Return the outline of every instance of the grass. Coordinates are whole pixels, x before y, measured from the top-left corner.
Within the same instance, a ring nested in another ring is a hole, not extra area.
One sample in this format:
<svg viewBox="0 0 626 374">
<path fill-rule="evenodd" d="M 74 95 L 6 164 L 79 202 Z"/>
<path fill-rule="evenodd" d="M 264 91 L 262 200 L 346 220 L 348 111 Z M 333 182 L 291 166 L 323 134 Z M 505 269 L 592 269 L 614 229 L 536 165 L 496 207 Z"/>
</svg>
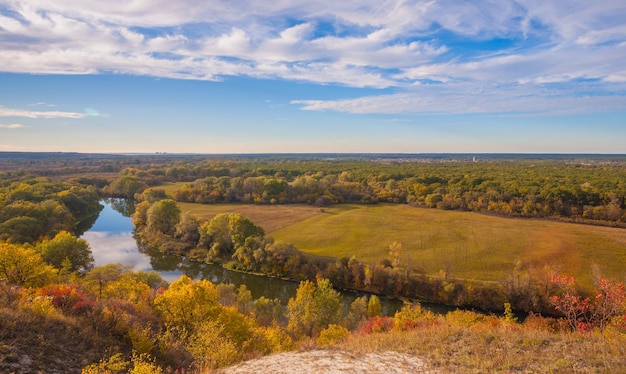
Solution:
<svg viewBox="0 0 626 374">
<path fill-rule="evenodd" d="M 174 192 L 175 192 L 181 189 L 186 186 L 190 182 L 164 182 L 153 189 L 160 189 L 165 191 L 166 195 L 173 197 Z"/>
<path fill-rule="evenodd" d="M 367 370 L 354 370 L 372 355 L 391 366 L 370 372 L 389 372 L 470 373 L 626 373 L 626 335 L 623 329 L 612 326 L 603 331 L 581 332 L 571 332 L 560 329 L 558 321 L 531 315 L 523 324 L 511 322 L 495 316 L 489 316 L 468 311 L 455 311 L 437 316 L 426 314 L 413 318 L 414 326 L 404 330 L 396 328 L 383 332 L 368 333 L 358 328 L 345 339 L 335 341 L 329 346 L 319 347 L 312 339 L 299 341 L 299 351 L 266 357 L 256 362 L 252 361 L 238 366 L 247 370 L 232 370 L 226 367 L 222 372 L 255 372 L 286 367 L 307 368 L 318 368 L 320 359 L 335 356 L 341 361 L 332 367 L 332 360 L 327 371 L 338 371 L 338 365 L 345 366 L 344 359 L 352 360 L 351 372 L 367 372 Z M 419 359 L 426 367 L 407 367 L 397 360 L 391 364 L 392 358 L 405 358 L 404 363 L 411 363 L 410 357 Z M 320 348 L 326 349 L 327 355 L 318 354 Z M 315 357 L 310 352 L 318 353 Z"/>
<path fill-rule="evenodd" d="M 246 216 L 265 229 L 266 234 L 278 240 L 294 244 L 305 253 L 339 258 L 354 256 L 365 263 L 375 263 L 388 256 L 388 246 L 395 241 L 402 243 L 400 265 L 422 270 L 428 274 L 435 274 L 444 269 L 451 277 L 489 281 L 500 281 L 509 275 L 519 261 L 526 268 L 540 269 L 547 265 L 554 271 L 574 276 L 581 284 L 590 285 L 592 277 L 592 267 L 597 266 L 605 277 L 623 280 L 626 274 L 623 264 L 626 263 L 626 230 L 622 229 L 574 224 L 536 219 L 504 218 L 473 213 L 417 208 L 406 205 L 381 204 L 375 205 L 338 205 L 322 209 L 303 205 L 248 205 L 232 204 L 204 205 L 180 203 L 182 210 L 207 218 L 221 212 L 236 212 Z"/>
<path fill-rule="evenodd" d="M 621 373 L 626 372 L 626 354 L 624 334 L 616 333 L 558 333 L 516 325 L 497 324 L 497 325 L 480 324 L 468 327 L 450 323 L 420 328 L 410 331 L 393 331 L 385 333 L 364 335 L 354 334 L 338 348 L 357 355 L 375 352 L 394 351 L 423 357 L 430 367 L 438 372 L 449 373 L 594 373 L 608 372 Z"/>
<path fill-rule="evenodd" d="M 183 212 L 188 212 L 198 217 L 209 219 L 220 213 L 238 213 L 248 218 L 253 222 L 263 228 L 267 234 L 291 225 L 297 224 L 310 218 L 321 214 L 320 209 L 312 206 L 302 205 L 259 205 L 237 204 L 207 204 L 177 203 Z"/>
</svg>

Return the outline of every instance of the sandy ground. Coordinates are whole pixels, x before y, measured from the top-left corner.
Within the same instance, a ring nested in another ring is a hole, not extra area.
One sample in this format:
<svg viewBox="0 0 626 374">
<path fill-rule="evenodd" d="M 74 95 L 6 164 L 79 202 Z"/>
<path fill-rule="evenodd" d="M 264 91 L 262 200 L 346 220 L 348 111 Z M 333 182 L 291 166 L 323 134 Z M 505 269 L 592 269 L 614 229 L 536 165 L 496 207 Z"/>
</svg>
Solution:
<svg viewBox="0 0 626 374">
<path fill-rule="evenodd" d="M 242 363 L 232 367 L 225 368 L 221 373 L 320 373 L 328 374 L 351 373 L 430 373 L 434 374 L 438 372 L 427 368 L 423 360 L 417 357 L 393 352 L 372 353 L 358 356 L 347 352 L 337 351 L 314 350 L 302 352 L 288 352 L 264 357 Z"/>
</svg>

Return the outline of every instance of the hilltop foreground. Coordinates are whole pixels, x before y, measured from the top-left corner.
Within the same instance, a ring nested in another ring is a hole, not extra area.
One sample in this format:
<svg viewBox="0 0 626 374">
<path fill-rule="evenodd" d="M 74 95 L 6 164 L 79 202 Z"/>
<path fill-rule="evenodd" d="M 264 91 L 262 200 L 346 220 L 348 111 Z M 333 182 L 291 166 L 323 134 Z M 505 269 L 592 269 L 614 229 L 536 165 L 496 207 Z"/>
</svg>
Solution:
<svg viewBox="0 0 626 374">
<path fill-rule="evenodd" d="M 370 353 L 361 355 L 340 350 L 311 350 L 313 351 L 286 352 L 249 361 L 224 369 L 219 373 L 234 373 L 238 374 L 263 372 L 268 373 L 323 373 L 327 374 L 340 373 L 438 373 L 438 371 L 428 368 L 424 361 L 417 357 L 392 351 L 376 353 Z"/>
</svg>

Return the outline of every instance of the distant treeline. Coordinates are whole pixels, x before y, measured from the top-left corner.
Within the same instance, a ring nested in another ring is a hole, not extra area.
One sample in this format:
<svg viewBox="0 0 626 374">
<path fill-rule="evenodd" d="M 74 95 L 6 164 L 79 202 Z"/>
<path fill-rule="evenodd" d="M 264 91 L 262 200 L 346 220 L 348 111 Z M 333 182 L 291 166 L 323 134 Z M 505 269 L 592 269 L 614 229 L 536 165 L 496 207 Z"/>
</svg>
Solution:
<svg viewBox="0 0 626 374">
<path fill-rule="evenodd" d="M 551 218 L 599 224 L 622 225 L 626 224 L 626 161 L 594 160 L 512 159 L 494 159 L 479 162 L 451 160 L 423 161 L 390 159 L 371 160 L 365 159 L 267 159 L 210 159 L 199 162 L 174 163 L 165 167 L 150 166 L 126 168 L 104 191 L 108 195 L 132 197 L 150 187 L 155 187 L 151 193 L 164 193 L 156 187 L 165 182 L 189 182 L 172 194 L 175 201 L 207 204 L 216 203 L 290 204 L 295 203 L 324 205 L 346 203 L 376 204 L 380 202 L 406 204 L 449 210 L 482 212 L 506 216 Z"/>
</svg>

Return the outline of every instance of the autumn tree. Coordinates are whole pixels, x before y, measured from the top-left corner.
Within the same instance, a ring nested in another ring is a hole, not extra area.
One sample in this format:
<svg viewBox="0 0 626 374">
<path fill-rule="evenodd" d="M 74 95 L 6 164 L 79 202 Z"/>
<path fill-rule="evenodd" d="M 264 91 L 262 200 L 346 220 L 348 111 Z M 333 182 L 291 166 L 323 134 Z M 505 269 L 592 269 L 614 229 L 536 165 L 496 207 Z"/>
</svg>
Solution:
<svg viewBox="0 0 626 374">
<path fill-rule="evenodd" d="M 371 295 L 368 301 L 367 308 L 367 316 L 370 317 L 374 317 L 381 316 L 382 314 L 382 305 L 380 299 L 375 295 Z"/>
<path fill-rule="evenodd" d="M 29 286 L 41 286 L 50 282 L 56 272 L 53 267 L 45 263 L 40 254 L 33 249 L 29 247 L 0 242 L 0 281 L 6 282 L 10 284 Z"/>
<path fill-rule="evenodd" d="M 342 312 L 342 306 L 339 292 L 333 289 L 332 285 L 328 279 L 318 279 L 316 284 L 310 281 L 303 281 L 298 288 L 295 298 L 291 298 L 288 303 L 287 312 L 289 319 L 287 330 L 295 336 L 316 336 L 319 332 L 327 327 L 331 324 L 335 324 L 339 322 Z"/>
<path fill-rule="evenodd" d="M 595 328 L 603 329 L 615 318 L 621 316 L 626 316 L 626 289 L 623 283 L 613 281 L 605 279 L 600 279 L 597 281 L 593 298 L 585 297 L 578 294 L 575 289 L 575 281 L 573 277 L 557 275 L 552 278 L 553 283 L 559 291 L 557 295 L 551 296 L 550 301 L 556 310 L 562 313 L 568 324 L 571 329 L 585 331 Z"/>
<path fill-rule="evenodd" d="M 234 213 L 223 213 L 217 215 L 208 222 L 204 223 L 200 228 L 200 245 L 209 246 L 209 255 L 214 259 L 223 257 L 228 258 L 233 255 L 236 249 L 246 243 L 246 239 L 253 237 L 262 237 L 264 234 L 264 230 L 242 215 Z"/>
<path fill-rule="evenodd" d="M 158 201 L 151 205 L 146 214 L 147 218 L 147 225 L 148 229 L 165 234 L 174 234 L 176 227 L 180 220 L 180 216 L 181 212 L 175 201 L 170 199 L 167 199 Z"/>
<path fill-rule="evenodd" d="M 132 271 L 133 265 L 128 264 L 124 265 L 119 263 L 109 264 L 97 267 L 88 272 L 85 277 L 85 284 L 95 295 L 96 293 L 101 300 L 103 298 L 104 290 L 110 283 L 120 279 L 123 275 Z"/>
<path fill-rule="evenodd" d="M 366 296 L 361 296 L 363 297 L 356 298 L 350 305 L 348 314 L 344 320 L 344 326 L 351 330 L 357 327 L 359 323 L 367 318 L 367 306 L 368 302 Z"/>
<path fill-rule="evenodd" d="M 172 283 L 166 291 L 156 297 L 154 301 L 155 308 L 161 313 L 168 327 L 184 331 L 194 331 L 195 327 L 204 320 L 215 318 L 219 312 L 220 308 L 219 299 L 219 294 L 214 284 L 206 280 L 193 281 L 191 278 L 184 276 Z"/>
</svg>

